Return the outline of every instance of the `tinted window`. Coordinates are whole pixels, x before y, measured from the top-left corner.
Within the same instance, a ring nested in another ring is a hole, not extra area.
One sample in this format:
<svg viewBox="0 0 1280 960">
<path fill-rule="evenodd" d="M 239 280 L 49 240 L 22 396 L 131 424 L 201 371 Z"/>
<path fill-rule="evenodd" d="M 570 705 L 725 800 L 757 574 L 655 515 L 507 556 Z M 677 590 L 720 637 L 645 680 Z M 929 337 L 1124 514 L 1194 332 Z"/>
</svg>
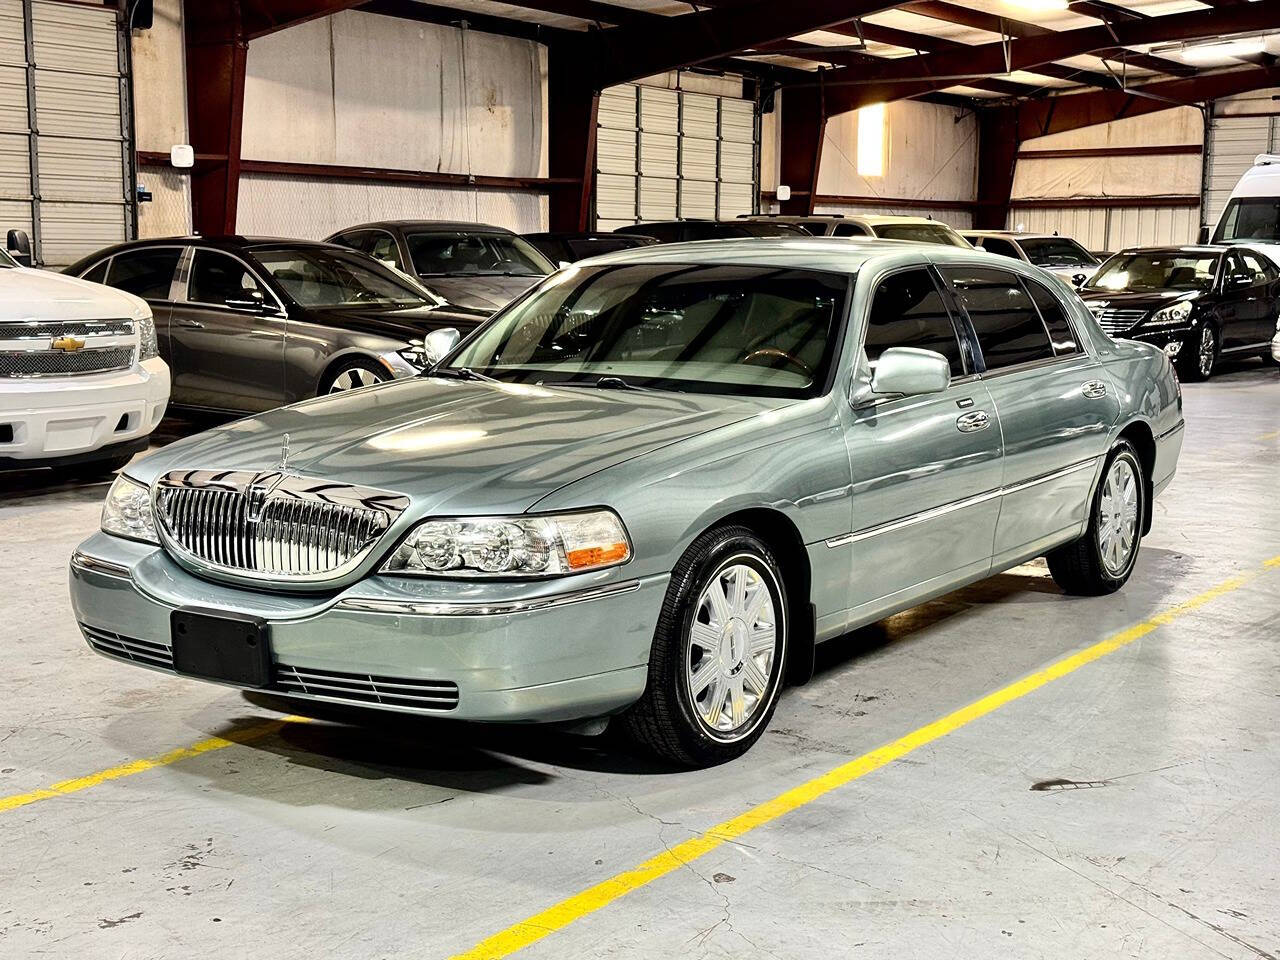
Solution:
<svg viewBox="0 0 1280 960">
<path fill-rule="evenodd" d="M 93 282 L 100 283 L 105 283 L 107 270 L 110 260 L 108 259 L 100 262 L 88 271 L 81 275 L 83 279 Z"/>
<path fill-rule="evenodd" d="M 394 304 L 421 305 L 427 302 L 425 297 L 398 274 L 357 254 L 326 248 L 255 249 L 257 260 L 292 298 L 303 306 L 316 307 L 353 306 L 364 304 Z"/>
<path fill-rule="evenodd" d="M 513 276 L 544 276 L 553 271 L 555 267 L 528 242 L 514 235 L 451 231 L 439 233 L 412 233 L 405 235 L 414 271 L 422 276 L 498 275 Z"/>
<path fill-rule="evenodd" d="M 992 237 L 976 238 L 974 242 L 990 253 L 1015 259 L 1022 259 L 1014 245 L 1010 241 Z"/>
<path fill-rule="evenodd" d="M 108 281 L 109 285 L 133 294 L 144 299 L 163 300 L 169 297 L 171 282 L 182 251 L 177 248 L 162 248 L 156 249 L 144 248 L 116 254 L 111 262 Z"/>
<path fill-rule="evenodd" d="M 952 376 L 959 376 L 964 373 L 960 349 L 953 324 L 941 295 L 928 271 L 917 269 L 891 275 L 880 282 L 873 297 L 864 346 L 867 357 L 873 366 L 883 351 L 892 347 L 911 347 L 932 350 L 945 356 L 950 363 Z"/>
<path fill-rule="evenodd" d="M 1022 248 L 1029 261 L 1041 267 L 1088 266 L 1097 265 L 1097 260 L 1075 241 L 1064 237 L 1042 237 L 1021 239 Z"/>
<path fill-rule="evenodd" d="M 192 302 L 217 305 L 247 306 L 253 302 L 262 303 L 266 296 L 257 280 L 244 264 L 232 257 L 215 251 L 197 250 L 194 256 L 188 291 L 188 300 Z"/>
<path fill-rule="evenodd" d="M 966 247 L 971 245 L 947 225 L 936 223 L 908 224 L 881 224 L 874 227 L 875 235 L 881 238 L 912 241 Z"/>
<path fill-rule="evenodd" d="M 544 284 L 489 323 L 451 360 L 451 366 L 466 367 L 511 382 L 575 383 L 587 388 L 618 388 L 618 383 L 708 393 L 780 396 L 813 396 L 826 381 L 835 349 L 848 278 L 842 275 L 760 266 L 681 264 L 629 264 L 581 268 Z"/>
<path fill-rule="evenodd" d="M 1041 317 L 1051 336 L 1055 354 L 1064 355 L 1078 352 L 1079 349 L 1074 332 L 1060 300 L 1048 289 L 1041 284 L 1023 278 L 1023 282 L 1040 312 Z"/>
<path fill-rule="evenodd" d="M 1214 243 L 1232 240 L 1258 240 L 1275 241 L 1280 240 L 1280 197 L 1258 197 L 1231 200 L 1213 238 Z"/>
<path fill-rule="evenodd" d="M 995 369 L 1052 357 L 1054 353 L 1047 333 L 1034 304 L 1014 275 L 1000 270 L 968 266 L 943 268 L 942 272 L 969 316 L 975 330 L 988 369 Z"/>
<path fill-rule="evenodd" d="M 1244 271 L 1250 275 L 1252 284 L 1256 285 L 1265 283 L 1275 279 L 1276 270 L 1273 265 L 1258 255 L 1248 252 L 1241 252 L 1240 256 L 1244 264 Z"/>
<path fill-rule="evenodd" d="M 615 232 L 633 234 L 650 237 L 661 243 L 668 243 L 680 241 L 680 223 L 651 223 L 620 228 Z"/>
<path fill-rule="evenodd" d="M 373 258 L 398 269 L 403 269 L 400 259 L 399 252 L 395 239 L 389 234 L 378 232 L 370 234 L 367 242 L 361 249 Z"/>
<path fill-rule="evenodd" d="M 863 227 L 857 224 L 849 223 L 842 223 L 836 225 L 833 232 L 833 236 L 870 236 L 869 232 Z"/>
</svg>

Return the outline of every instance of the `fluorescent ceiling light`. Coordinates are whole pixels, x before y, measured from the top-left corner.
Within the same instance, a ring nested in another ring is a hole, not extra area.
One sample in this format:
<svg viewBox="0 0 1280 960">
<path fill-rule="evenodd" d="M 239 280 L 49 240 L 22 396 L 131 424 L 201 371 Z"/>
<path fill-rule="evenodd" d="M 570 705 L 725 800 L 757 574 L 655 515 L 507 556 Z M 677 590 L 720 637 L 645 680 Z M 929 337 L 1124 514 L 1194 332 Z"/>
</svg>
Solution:
<svg viewBox="0 0 1280 960">
<path fill-rule="evenodd" d="M 1210 62 L 1226 58 L 1236 58 L 1259 54 L 1266 51 L 1266 43 L 1264 37 L 1251 37 L 1234 40 L 1186 46 L 1180 51 L 1184 59 L 1192 63 Z"/>
<path fill-rule="evenodd" d="M 1068 0 L 1005 0 L 1008 5 L 1038 12 L 1065 11 L 1069 8 Z"/>
</svg>

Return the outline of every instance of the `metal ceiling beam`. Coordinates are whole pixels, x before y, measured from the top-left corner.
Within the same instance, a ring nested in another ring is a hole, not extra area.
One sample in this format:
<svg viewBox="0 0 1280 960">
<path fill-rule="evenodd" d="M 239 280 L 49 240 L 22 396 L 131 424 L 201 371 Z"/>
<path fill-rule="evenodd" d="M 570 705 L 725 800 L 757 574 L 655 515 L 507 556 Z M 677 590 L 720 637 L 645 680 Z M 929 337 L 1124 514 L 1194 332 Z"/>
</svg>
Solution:
<svg viewBox="0 0 1280 960">
<path fill-rule="evenodd" d="M 597 57 L 589 66 L 596 89 L 736 53 L 813 30 L 819 30 L 876 11 L 892 8 L 895 4 L 881 0 L 790 0 L 782 6 L 775 0 L 750 0 L 741 4 L 672 17 L 641 26 L 617 28 L 598 32 L 604 56 Z"/>
<path fill-rule="evenodd" d="M 903 5 L 905 11 L 955 24 L 998 34 L 1006 34 L 1016 38 L 1046 36 L 1059 32 L 1042 26 L 939 0 L 919 0 Z M 1195 73 L 1194 69 L 1175 61 L 1120 49 L 1125 45 L 1117 43 L 1110 47 L 1097 48 L 1099 54 L 1118 54 L 1114 59 L 1122 59 L 1136 66 L 1173 75 L 1187 75 Z M 1121 17 L 1105 18 L 1101 9 L 1112 5 L 1097 3 L 1078 3 L 1072 8 L 1107 22 Z M 1152 19 L 1133 14 L 1130 19 Z M 1093 7 L 1088 10 L 1081 7 Z"/>
<path fill-rule="evenodd" d="M 837 71 L 828 78 L 827 113 L 833 115 L 869 104 L 906 98 L 961 83 L 966 76 L 993 75 L 1015 70 L 1031 70 L 1041 64 L 1088 53 L 1118 42 L 1122 45 L 1207 39 L 1227 33 L 1280 27 L 1280 3 L 1257 3 L 1244 6 L 1227 15 L 1215 10 L 1203 10 L 1095 27 L 1056 32 L 1002 42 L 996 42 L 918 57 L 884 61 L 876 69 L 863 69 L 856 74 Z"/>
</svg>

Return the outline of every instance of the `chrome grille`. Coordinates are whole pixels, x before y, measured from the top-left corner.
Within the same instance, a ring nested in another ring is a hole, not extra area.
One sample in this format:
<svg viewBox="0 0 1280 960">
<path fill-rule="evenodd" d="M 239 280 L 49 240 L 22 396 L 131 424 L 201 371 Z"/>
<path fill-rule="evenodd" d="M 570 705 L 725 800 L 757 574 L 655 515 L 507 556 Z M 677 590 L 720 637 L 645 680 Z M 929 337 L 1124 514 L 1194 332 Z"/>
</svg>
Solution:
<svg viewBox="0 0 1280 960">
<path fill-rule="evenodd" d="M 132 365 L 136 346 L 133 321 L 128 319 L 38 321 L 34 320 L 0 322 L 0 378 L 64 377 L 125 370 Z M 71 349 L 59 348 L 54 345 L 65 337 L 78 341 Z"/>
<path fill-rule="evenodd" d="M 275 686 L 282 691 L 303 693 L 313 696 L 356 702 L 435 710 L 450 710 L 457 706 L 459 698 L 458 687 L 454 682 L 391 677 L 330 671 L 278 664 Z"/>
<path fill-rule="evenodd" d="M 422 710 L 445 711 L 458 707 L 459 691 L 456 682 L 341 672 L 276 663 L 274 680 L 266 688 L 280 692 L 359 704 L 369 704 Z M 114 658 L 173 672 L 172 647 L 162 643 L 124 636 L 80 622 L 80 628 L 87 642 L 95 651 Z"/>
<path fill-rule="evenodd" d="M 155 511 L 166 546 L 181 561 L 192 561 L 203 571 L 250 574 L 283 581 L 322 581 L 338 577 L 358 565 L 407 506 L 409 498 L 377 489 L 282 474 L 224 471 L 176 471 L 159 479 L 154 494 Z"/>
<path fill-rule="evenodd" d="M 1102 328 L 1110 335 L 1127 332 L 1131 329 L 1150 312 L 1145 309 L 1106 307 L 1097 309 L 1091 308 L 1092 312 Z"/>
</svg>

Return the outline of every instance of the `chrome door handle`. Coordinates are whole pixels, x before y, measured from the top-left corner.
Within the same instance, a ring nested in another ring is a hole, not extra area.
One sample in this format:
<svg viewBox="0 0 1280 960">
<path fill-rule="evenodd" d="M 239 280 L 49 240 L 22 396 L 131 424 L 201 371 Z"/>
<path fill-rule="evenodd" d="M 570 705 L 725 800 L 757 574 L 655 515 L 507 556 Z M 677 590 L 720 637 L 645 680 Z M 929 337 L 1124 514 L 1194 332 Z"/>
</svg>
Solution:
<svg viewBox="0 0 1280 960">
<path fill-rule="evenodd" d="M 180 318 L 177 322 L 181 326 L 196 329 L 204 329 L 204 324 L 198 321 Z"/>
<path fill-rule="evenodd" d="M 985 411 L 977 410 L 962 415 L 957 418 L 956 424 L 959 431 L 967 433 L 980 431 L 986 429 L 990 423 L 990 418 Z"/>
<path fill-rule="evenodd" d="M 1105 383 L 1099 380 L 1093 380 L 1083 384 L 1081 390 L 1084 397 L 1092 399 L 1097 399 L 1106 396 L 1107 392 L 1107 387 Z"/>
</svg>

